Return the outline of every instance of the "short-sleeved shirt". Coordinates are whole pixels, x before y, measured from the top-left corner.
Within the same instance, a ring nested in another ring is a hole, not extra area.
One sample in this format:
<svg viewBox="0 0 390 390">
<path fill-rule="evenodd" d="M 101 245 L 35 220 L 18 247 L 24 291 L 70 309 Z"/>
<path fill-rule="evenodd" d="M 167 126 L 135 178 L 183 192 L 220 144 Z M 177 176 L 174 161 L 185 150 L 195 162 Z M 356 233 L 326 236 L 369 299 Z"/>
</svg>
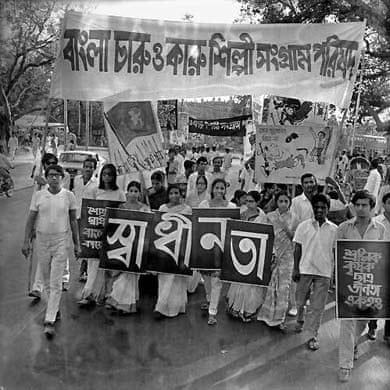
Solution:
<svg viewBox="0 0 390 390">
<path fill-rule="evenodd" d="M 302 253 L 298 271 L 302 274 L 316 275 L 330 278 L 332 274 L 334 261 L 333 250 L 335 244 L 337 228 L 338 226 L 328 220 L 326 220 L 320 227 L 318 221 L 311 218 L 300 223 L 297 228 L 293 240 L 294 242 L 300 244 L 302 247 Z"/>
<path fill-rule="evenodd" d="M 363 240 L 387 240 L 387 233 L 384 225 L 373 218 L 371 219 L 369 224 L 363 236 L 363 238 L 356 227 L 356 217 L 342 223 L 338 228 L 337 235 L 337 239 Z"/>
<path fill-rule="evenodd" d="M 53 234 L 64 233 L 69 230 L 69 211 L 77 209 L 76 199 L 73 193 L 66 189 L 62 189 L 56 194 L 52 194 L 47 188 L 34 193 L 31 201 L 30 210 L 39 212 L 36 225 L 36 232 L 44 234 Z"/>
<path fill-rule="evenodd" d="M 292 199 L 291 208 L 291 212 L 293 213 L 295 220 L 296 220 L 294 224 L 295 226 L 304 221 L 308 219 L 310 219 L 314 218 L 314 214 L 312 206 L 310 201 L 303 192 L 301 195 L 297 196 Z"/>
<path fill-rule="evenodd" d="M 81 211 L 82 199 L 95 199 L 98 183 L 97 179 L 93 175 L 91 178 L 85 185 L 84 180 L 82 175 L 77 175 L 74 179 L 74 184 L 73 191 L 75 195 L 77 203 L 77 218 L 79 219 L 81 215 Z"/>
</svg>

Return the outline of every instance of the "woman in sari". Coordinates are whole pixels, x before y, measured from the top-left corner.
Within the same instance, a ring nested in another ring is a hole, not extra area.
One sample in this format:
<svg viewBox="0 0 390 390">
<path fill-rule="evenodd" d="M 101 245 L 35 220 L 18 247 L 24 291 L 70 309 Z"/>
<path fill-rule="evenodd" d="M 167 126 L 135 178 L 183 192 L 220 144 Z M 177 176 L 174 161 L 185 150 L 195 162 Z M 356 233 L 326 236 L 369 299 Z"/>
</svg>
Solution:
<svg viewBox="0 0 390 390">
<path fill-rule="evenodd" d="M 227 311 L 232 317 L 240 319 L 244 322 L 249 322 L 256 318 L 257 312 L 263 301 L 264 295 L 264 287 L 232 283 L 229 289 L 226 297 L 227 301 Z M 247 193 L 246 200 L 246 210 L 241 215 L 241 220 L 261 223 L 268 223 L 266 215 L 257 205 L 261 197 L 258 191 L 251 191 Z"/>
<path fill-rule="evenodd" d="M 292 277 L 292 273 L 294 260 L 293 255 L 293 245 L 292 241 L 293 235 L 293 228 L 292 224 L 293 218 L 291 211 L 289 210 L 291 203 L 291 199 L 286 192 L 282 191 L 276 195 L 275 199 L 277 206 L 276 210 L 267 214 L 267 222 L 273 225 L 275 237 L 274 240 L 274 250 L 275 254 L 271 278 L 270 282 L 268 286 L 264 302 L 259 311 L 257 317 L 258 321 L 263 321 L 268 325 L 274 327 L 278 326 L 281 330 L 285 330 L 285 321 L 288 308 L 289 298 L 289 293 Z"/>
<path fill-rule="evenodd" d="M 164 274 L 160 273 L 158 276 L 158 299 L 154 311 L 155 319 L 161 319 L 167 317 L 173 317 L 186 312 L 188 276 L 172 274 Z M 168 188 L 168 202 L 160 206 L 159 211 L 180 214 L 191 214 L 191 208 L 182 202 L 179 185 L 175 184 L 171 184 Z"/>
<path fill-rule="evenodd" d="M 114 282 L 112 288 L 112 290 L 106 301 L 105 307 L 118 312 L 118 314 L 129 314 L 137 312 L 137 303 L 139 299 L 139 289 L 138 285 L 139 281 L 139 274 L 125 272 L 121 272 Z M 145 204 L 140 201 L 141 195 L 141 186 L 139 182 L 135 181 L 131 181 L 128 185 L 127 190 L 127 199 L 126 203 L 120 205 L 119 208 L 137 211 L 147 212 L 151 209 Z"/>
</svg>

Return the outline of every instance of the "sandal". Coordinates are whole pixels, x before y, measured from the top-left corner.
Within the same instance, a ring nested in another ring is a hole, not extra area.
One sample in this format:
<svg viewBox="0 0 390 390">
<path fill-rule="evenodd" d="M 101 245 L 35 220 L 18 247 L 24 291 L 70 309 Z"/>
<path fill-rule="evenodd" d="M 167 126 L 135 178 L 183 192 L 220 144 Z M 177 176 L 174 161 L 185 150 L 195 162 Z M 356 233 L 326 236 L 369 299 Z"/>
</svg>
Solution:
<svg viewBox="0 0 390 390">
<path fill-rule="evenodd" d="M 207 302 L 205 302 L 200 305 L 200 309 L 203 311 L 207 311 L 209 308 L 209 303 Z"/>
<path fill-rule="evenodd" d="M 318 350 L 320 348 L 319 341 L 315 338 L 314 337 L 310 339 L 307 343 L 308 348 L 313 351 Z"/>
<path fill-rule="evenodd" d="M 217 320 L 215 315 L 211 315 L 210 313 L 208 320 L 208 325 L 215 325 L 217 324 Z"/>
</svg>

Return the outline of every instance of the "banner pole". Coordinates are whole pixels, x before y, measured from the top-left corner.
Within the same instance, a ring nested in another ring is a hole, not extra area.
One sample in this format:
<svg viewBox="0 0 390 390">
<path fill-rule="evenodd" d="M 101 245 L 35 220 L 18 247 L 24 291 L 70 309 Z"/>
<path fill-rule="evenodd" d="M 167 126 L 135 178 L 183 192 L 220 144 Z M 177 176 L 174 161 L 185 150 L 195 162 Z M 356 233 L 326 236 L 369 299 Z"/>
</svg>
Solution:
<svg viewBox="0 0 390 390">
<path fill-rule="evenodd" d="M 64 151 L 68 150 L 67 149 L 67 138 L 68 120 L 68 110 L 67 99 L 64 99 Z"/>
<path fill-rule="evenodd" d="M 89 101 L 86 101 L 86 124 L 85 122 L 86 128 L 86 149 L 88 152 L 89 142 Z"/>
<path fill-rule="evenodd" d="M 357 100 L 355 109 L 355 113 L 353 123 L 353 128 L 351 144 L 351 148 L 350 151 L 353 155 L 355 137 L 356 125 L 357 117 L 360 106 L 360 104 L 362 85 L 363 73 L 365 66 L 364 51 L 362 51 L 362 54 L 361 67 L 359 75 L 358 92 Z"/>
</svg>

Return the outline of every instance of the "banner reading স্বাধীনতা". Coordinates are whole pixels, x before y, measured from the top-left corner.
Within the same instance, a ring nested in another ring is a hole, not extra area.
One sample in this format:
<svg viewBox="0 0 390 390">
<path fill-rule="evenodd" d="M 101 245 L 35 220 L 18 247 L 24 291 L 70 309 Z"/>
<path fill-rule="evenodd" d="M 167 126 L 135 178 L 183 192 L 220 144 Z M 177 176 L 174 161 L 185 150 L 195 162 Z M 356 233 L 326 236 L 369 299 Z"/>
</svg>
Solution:
<svg viewBox="0 0 390 390">
<path fill-rule="evenodd" d="M 65 14 L 55 74 L 52 81 L 51 98 L 100 101 L 112 98 L 118 101 L 154 100 L 242 94 L 269 94 L 332 103 L 342 108 L 349 105 L 363 42 L 365 22 L 313 24 L 203 24 L 128 18 L 78 13 L 72 11 Z"/>
</svg>

